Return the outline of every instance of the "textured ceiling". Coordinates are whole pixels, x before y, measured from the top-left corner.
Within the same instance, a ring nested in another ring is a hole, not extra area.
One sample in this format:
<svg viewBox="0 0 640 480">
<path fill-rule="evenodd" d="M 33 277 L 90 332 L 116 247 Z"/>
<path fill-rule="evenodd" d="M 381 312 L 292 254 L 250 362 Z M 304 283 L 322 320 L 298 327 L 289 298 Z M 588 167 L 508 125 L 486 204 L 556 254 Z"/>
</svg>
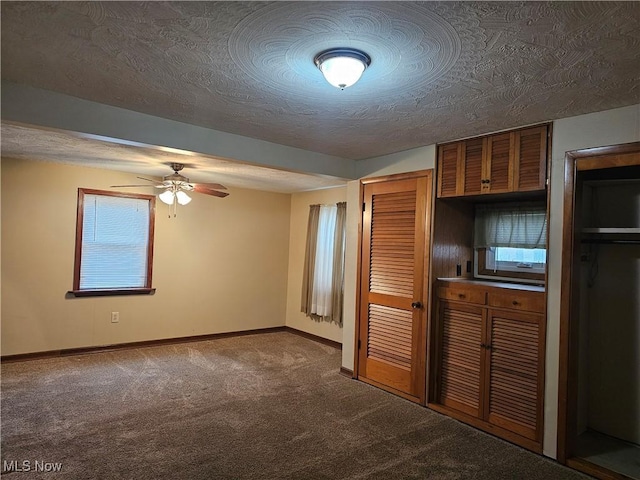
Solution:
<svg viewBox="0 0 640 480">
<path fill-rule="evenodd" d="M 63 132 L 39 129 L 3 123 L 1 130 L 3 156 L 19 159 L 48 161 L 68 164 L 115 170 L 141 175 L 160 177 L 173 173 L 169 166 L 173 162 L 185 164 L 185 169 L 181 173 L 197 183 L 220 183 L 229 186 L 286 193 L 338 186 L 346 184 L 344 180 L 316 175 L 311 175 L 260 167 L 222 159 L 186 152 L 156 148 L 150 146 L 123 144 Z M 131 184 L 140 184 L 133 174 Z"/>
<path fill-rule="evenodd" d="M 4 79 L 157 116 L 350 159 L 362 159 L 497 130 L 640 103 L 640 2 L 139 2 L 2 2 L 2 75 Z M 373 61 L 358 84 L 342 91 L 328 85 L 312 62 L 319 51 L 341 45 L 365 50 Z"/>
</svg>

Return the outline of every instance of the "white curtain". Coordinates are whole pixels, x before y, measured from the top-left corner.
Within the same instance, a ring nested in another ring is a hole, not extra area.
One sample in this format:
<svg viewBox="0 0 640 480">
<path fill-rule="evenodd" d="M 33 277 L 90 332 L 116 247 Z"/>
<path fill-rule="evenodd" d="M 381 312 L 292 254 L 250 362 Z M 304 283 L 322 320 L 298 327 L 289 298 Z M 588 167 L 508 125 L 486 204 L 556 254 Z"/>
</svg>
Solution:
<svg viewBox="0 0 640 480">
<path fill-rule="evenodd" d="M 317 320 L 333 321 L 341 325 L 342 321 L 343 289 L 346 205 L 345 201 L 335 205 L 311 205 L 309 218 L 301 303 L 301 310 L 308 316 Z"/>
<path fill-rule="evenodd" d="M 328 206 L 322 205 L 320 209 L 315 262 L 315 268 L 312 295 L 312 306 L 311 313 L 324 317 L 331 316 L 332 310 L 332 294 L 331 296 L 334 244 L 336 221 L 337 205 L 332 205 Z"/>
<path fill-rule="evenodd" d="M 547 225 L 546 208 L 543 203 L 533 202 L 517 203 L 482 205 L 476 207 L 474 244 L 475 248 L 503 247 L 524 248 L 546 248 Z"/>
</svg>

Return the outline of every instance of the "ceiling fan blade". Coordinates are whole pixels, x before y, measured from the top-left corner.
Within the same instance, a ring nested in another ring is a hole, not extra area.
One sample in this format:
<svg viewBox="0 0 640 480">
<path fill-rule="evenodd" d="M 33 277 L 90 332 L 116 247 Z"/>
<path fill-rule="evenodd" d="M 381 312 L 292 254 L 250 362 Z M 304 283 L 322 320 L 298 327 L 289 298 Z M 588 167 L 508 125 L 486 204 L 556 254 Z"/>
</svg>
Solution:
<svg viewBox="0 0 640 480">
<path fill-rule="evenodd" d="M 153 185 L 143 184 L 138 185 L 134 185 L 130 184 L 131 185 L 111 185 L 110 188 L 118 188 L 137 187 L 153 187 Z"/>
<path fill-rule="evenodd" d="M 200 186 L 213 189 L 224 190 L 228 190 L 226 189 L 228 188 L 221 184 L 215 183 L 199 183 L 197 184 L 193 183 L 191 184 L 194 186 L 194 190 L 197 186 Z"/>
<path fill-rule="evenodd" d="M 201 185 L 194 185 L 194 190 L 195 192 L 214 196 L 218 197 L 223 198 L 229 195 L 230 194 L 226 192 L 222 192 L 204 187 Z"/>
<path fill-rule="evenodd" d="M 162 183 L 158 181 L 138 176 L 136 178 L 150 182 L 155 184 Z"/>
</svg>

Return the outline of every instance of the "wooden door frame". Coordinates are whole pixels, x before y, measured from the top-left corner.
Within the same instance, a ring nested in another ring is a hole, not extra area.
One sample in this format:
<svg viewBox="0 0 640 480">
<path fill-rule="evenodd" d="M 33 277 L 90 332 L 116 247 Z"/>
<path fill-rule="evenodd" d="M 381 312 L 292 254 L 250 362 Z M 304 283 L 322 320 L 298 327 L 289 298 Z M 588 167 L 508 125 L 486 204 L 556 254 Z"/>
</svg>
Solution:
<svg viewBox="0 0 640 480">
<path fill-rule="evenodd" d="M 425 236 L 425 251 L 430 259 L 431 253 L 431 243 L 433 224 L 432 220 L 433 216 L 435 192 L 436 186 L 434 168 L 417 171 L 360 179 L 359 196 L 358 247 L 356 297 L 354 348 L 354 361 L 353 378 L 358 380 L 359 370 L 359 352 L 358 345 L 360 341 L 361 313 L 362 262 L 363 216 L 362 206 L 364 202 L 364 189 L 365 185 L 390 181 L 411 179 L 431 176 L 431 195 L 427 197 L 427 207 L 425 213 L 430 221 L 426 223 Z M 426 328 L 424 341 L 425 359 L 424 371 L 426 376 L 425 381 L 425 391 L 420 394 L 420 404 L 426 405 L 427 392 L 429 379 L 428 374 L 429 370 L 427 350 L 429 343 L 429 335 L 431 319 L 431 284 L 429 280 L 431 272 L 431 263 L 429 259 L 428 268 L 424 269 L 424 283 L 423 288 L 426 292 L 425 303 L 423 307 L 426 316 L 425 323 Z M 393 391 L 399 395 L 414 401 L 413 397 L 398 391 Z"/>
<path fill-rule="evenodd" d="M 574 234 L 576 198 L 576 172 L 626 166 L 624 155 L 640 151 L 640 141 L 618 145 L 583 149 L 566 152 L 565 159 L 564 201 L 561 280 L 560 327 L 558 405 L 557 458 L 559 462 L 565 464 L 570 463 L 574 467 L 580 467 L 580 462 L 570 461 L 575 433 L 571 430 L 575 427 L 575 408 L 577 401 L 577 351 L 578 317 L 571 314 L 578 311 L 579 296 L 577 289 L 577 280 L 573 274 L 575 263 L 579 261 L 579 237 Z"/>
</svg>

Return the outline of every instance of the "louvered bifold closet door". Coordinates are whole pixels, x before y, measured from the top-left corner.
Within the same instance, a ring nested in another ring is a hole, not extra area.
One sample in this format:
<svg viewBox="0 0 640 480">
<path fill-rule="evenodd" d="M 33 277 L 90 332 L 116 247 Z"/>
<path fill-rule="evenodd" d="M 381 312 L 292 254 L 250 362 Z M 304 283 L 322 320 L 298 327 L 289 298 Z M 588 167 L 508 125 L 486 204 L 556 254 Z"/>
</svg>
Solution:
<svg viewBox="0 0 640 480">
<path fill-rule="evenodd" d="M 504 133 L 506 134 L 494 135 L 487 137 L 487 146 L 485 168 L 483 179 L 488 180 L 484 185 L 483 192 L 498 193 L 511 191 L 513 184 L 513 155 L 514 153 L 513 146 L 515 138 L 515 133 Z"/>
<path fill-rule="evenodd" d="M 540 439 L 541 432 L 543 377 L 544 373 L 543 354 L 541 347 L 544 343 L 543 316 L 512 312 L 506 313 L 495 310 L 489 311 L 490 353 L 490 362 L 487 394 L 488 412 L 488 421 L 536 441 Z"/>
<path fill-rule="evenodd" d="M 426 253 L 426 223 L 429 201 L 427 195 L 431 182 L 430 176 L 369 184 L 364 185 L 364 202 L 363 225 L 358 377 L 420 399 L 424 396 L 424 368 L 426 352 L 425 338 L 426 313 L 424 308 L 413 308 L 411 303 L 424 302 L 426 298 L 424 273 L 427 264 Z"/>
<path fill-rule="evenodd" d="M 454 409 L 476 417 L 482 417 L 483 399 L 481 392 L 484 365 L 483 358 L 485 351 L 482 347 L 484 317 L 486 313 L 485 309 L 471 305 L 466 305 L 444 301 L 440 301 L 440 309 L 439 316 L 441 320 L 439 392 L 439 403 Z"/>
<path fill-rule="evenodd" d="M 547 137 L 547 126 L 543 126 L 522 130 L 515 133 L 515 151 L 514 172 L 515 190 L 519 191 L 540 190 L 545 189 L 546 177 Z"/>
</svg>

